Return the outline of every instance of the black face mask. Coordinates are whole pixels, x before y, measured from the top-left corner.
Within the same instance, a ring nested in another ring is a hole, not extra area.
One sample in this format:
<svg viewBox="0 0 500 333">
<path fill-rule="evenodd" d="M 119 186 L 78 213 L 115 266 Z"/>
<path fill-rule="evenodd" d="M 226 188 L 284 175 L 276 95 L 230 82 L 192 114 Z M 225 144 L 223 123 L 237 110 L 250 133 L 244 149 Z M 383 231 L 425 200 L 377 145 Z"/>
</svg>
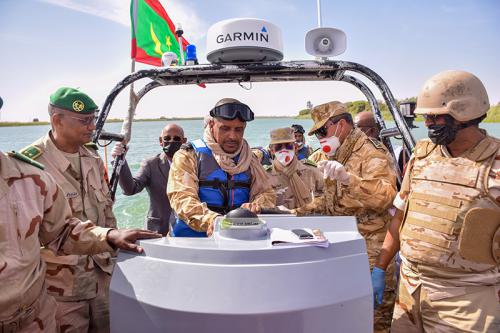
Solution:
<svg viewBox="0 0 500 333">
<path fill-rule="evenodd" d="M 461 127 L 457 126 L 454 122 L 453 118 L 452 118 L 447 115 L 445 119 L 446 124 L 440 125 L 435 124 L 428 126 L 428 136 L 434 144 L 441 145 L 447 145 L 451 143 L 455 138 L 458 131 Z"/>
<path fill-rule="evenodd" d="M 182 144 L 182 142 L 166 142 L 163 147 L 163 150 L 168 157 L 173 157 L 173 156 L 180 148 Z"/>
</svg>

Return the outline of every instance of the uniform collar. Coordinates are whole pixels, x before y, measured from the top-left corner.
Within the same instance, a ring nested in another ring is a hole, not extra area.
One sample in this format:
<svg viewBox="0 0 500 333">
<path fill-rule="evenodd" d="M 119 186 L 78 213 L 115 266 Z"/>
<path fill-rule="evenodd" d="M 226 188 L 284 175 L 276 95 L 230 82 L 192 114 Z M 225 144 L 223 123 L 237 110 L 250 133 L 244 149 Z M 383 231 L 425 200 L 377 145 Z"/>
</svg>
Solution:
<svg viewBox="0 0 500 333">
<path fill-rule="evenodd" d="M 462 155 L 458 156 L 459 157 L 466 158 L 478 162 L 482 161 L 490 157 L 497 152 L 499 148 L 499 144 L 494 140 L 485 132 L 486 136 L 480 142 L 473 147 L 464 152 Z M 440 145 L 441 151 L 445 157 L 452 158 L 451 154 L 445 145 Z"/>
<path fill-rule="evenodd" d="M 58 149 L 53 140 L 51 136 L 51 130 L 42 140 L 46 152 L 50 154 L 52 161 L 57 167 L 59 169 L 64 172 L 71 164 L 69 160 L 64 155 L 62 151 Z M 79 147 L 79 153 L 82 158 L 92 158 L 97 159 L 99 157 L 91 153 L 89 149 L 85 148 L 83 145 Z"/>
</svg>

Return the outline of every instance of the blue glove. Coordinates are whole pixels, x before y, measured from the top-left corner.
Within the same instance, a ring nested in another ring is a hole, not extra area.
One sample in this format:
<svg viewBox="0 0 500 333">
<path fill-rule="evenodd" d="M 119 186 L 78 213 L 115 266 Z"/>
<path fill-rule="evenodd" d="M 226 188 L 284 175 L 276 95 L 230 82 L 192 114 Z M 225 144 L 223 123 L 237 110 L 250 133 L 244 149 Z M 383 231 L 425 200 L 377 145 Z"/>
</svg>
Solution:
<svg viewBox="0 0 500 333">
<path fill-rule="evenodd" d="M 380 305 L 382 304 L 384 290 L 385 288 L 385 271 L 377 267 L 374 267 L 371 274 L 372 285 L 373 289 L 374 301 L 374 308 L 376 308 Z"/>
</svg>

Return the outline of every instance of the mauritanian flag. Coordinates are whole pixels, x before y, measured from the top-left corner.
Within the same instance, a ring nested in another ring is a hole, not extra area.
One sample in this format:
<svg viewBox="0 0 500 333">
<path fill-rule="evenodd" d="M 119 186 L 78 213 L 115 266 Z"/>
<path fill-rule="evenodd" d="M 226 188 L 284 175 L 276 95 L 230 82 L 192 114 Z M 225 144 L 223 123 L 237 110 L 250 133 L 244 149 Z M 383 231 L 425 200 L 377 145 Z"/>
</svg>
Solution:
<svg viewBox="0 0 500 333">
<path fill-rule="evenodd" d="M 180 49 L 177 37 L 175 33 L 175 26 L 165 10 L 158 0 L 132 0 L 130 9 L 132 25 L 132 42 L 131 57 L 137 61 L 156 66 L 161 66 L 161 57 L 164 52 L 175 52 L 180 60 Z M 185 47 L 190 44 L 183 37 L 182 44 L 182 51 L 185 52 Z"/>
</svg>

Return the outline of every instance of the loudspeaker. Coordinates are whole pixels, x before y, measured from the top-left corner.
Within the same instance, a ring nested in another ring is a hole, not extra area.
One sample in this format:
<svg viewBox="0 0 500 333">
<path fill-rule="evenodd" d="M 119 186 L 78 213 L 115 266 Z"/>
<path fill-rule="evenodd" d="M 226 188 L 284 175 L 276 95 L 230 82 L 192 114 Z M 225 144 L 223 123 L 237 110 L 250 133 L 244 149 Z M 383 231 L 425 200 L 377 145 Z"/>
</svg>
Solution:
<svg viewBox="0 0 500 333">
<path fill-rule="evenodd" d="M 319 57 L 330 57 L 338 55 L 344 53 L 346 49 L 346 34 L 342 30 L 334 28 L 317 28 L 311 30 L 307 32 L 305 39 L 305 48 L 307 53 L 314 56 Z"/>
<path fill-rule="evenodd" d="M 161 59 L 162 63 L 162 66 L 165 67 L 173 66 L 178 64 L 178 60 L 177 55 L 173 52 L 164 52 Z"/>
</svg>

